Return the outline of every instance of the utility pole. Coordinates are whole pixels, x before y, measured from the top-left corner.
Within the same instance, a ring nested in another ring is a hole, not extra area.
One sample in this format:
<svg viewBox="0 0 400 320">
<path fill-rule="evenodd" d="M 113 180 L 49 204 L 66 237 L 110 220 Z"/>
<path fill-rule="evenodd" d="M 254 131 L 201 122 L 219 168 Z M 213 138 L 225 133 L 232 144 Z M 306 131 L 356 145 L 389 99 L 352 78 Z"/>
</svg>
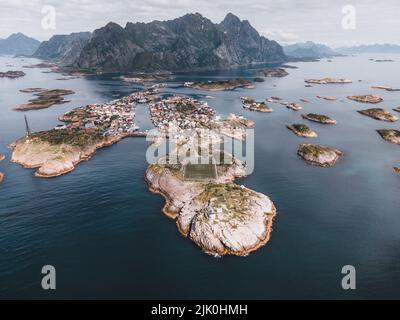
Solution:
<svg viewBox="0 0 400 320">
<path fill-rule="evenodd" d="M 26 134 L 28 137 L 31 133 L 27 117 L 28 116 L 24 115 L 25 124 L 26 128 Z"/>
</svg>

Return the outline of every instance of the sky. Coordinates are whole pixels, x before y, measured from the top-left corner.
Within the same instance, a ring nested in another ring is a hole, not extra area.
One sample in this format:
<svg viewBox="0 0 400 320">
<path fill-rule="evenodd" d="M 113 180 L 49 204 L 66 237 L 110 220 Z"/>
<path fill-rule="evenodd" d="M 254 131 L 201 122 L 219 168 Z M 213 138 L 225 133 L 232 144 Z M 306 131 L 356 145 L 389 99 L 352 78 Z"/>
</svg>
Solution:
<svg viewBox="0 0 400 320">
<path fill-rule="evenodd" d="M 276 0 L 89 0 L 0 0 L 0 38 L 5 38 L 14 32 L 21 32 L 42 41 L 48 39 L 55 34 L 68 34 L 72 32 L 92 31 L 112 21 L 124 26 L 128 22 L 149 22 L 155 20 L 169 20 L 190 13 L 198 12 L 213 21 L 219 23 L 229 11 L 243 20 L 247 20 L 263 35 L 284 44 L 297 42 L 312 41 L 327 44 L 333 47 L 377 43 L 393 43 L 400 44 L 400 20 L 398 16 L 400 12 L 400 0 L 394 0 Z"/>
</svg>

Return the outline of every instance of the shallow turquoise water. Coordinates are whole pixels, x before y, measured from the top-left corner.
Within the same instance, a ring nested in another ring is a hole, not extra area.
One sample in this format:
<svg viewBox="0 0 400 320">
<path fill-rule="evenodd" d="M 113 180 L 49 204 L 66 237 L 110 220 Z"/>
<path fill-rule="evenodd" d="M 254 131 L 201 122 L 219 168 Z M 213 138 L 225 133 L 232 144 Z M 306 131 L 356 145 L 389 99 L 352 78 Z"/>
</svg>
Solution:
<svg viewBox="0 0 400 320">
<path fill-rule="evenodd" d="M 393 57 L 397 63 L 375 63 L 368 60 L 378 55 L 334 58 L 333 62 L 297 63 L 298 69 L 289 69 L 290 76 L 280 79 L 269 79 L 252 90 L 212 93 L 217 99 L 207 101 L 221 114 L 239 113 L 256 121 L 255 172 L 240 183 L 272 197 L 278 209 L 271 240 L 267 245 L 246 258 L 228 257 L 216 259 L 204 254 L 190 241 L 180 236 L 174 223 L 162 214 L 163 198 L 149 192 L 143 178 L 146 165 L 144 154 L 148 143 L 142 139 L 127 139 L 109 148 L 98 151 L 95 157 L 67 175 L 50 180 L 35 178 L 32 171 L 8 162 L 11 153 L 6 145 L 24 134 L 23 114 L 12 110 L 15 105 L 27 101 L 30 95 L 17 92 L 26 87 L 67 88 L 75 90 L 76 94 L 68 97 L 70 103 L 27 113 L 32 130 L 46 130 L 57 124 L 57 117 L 74 107 L 93 102 L 107 101 L 120 94 L 127 94 L 138 87 L 104 77 L 56 81 L 61 75 L 42 73 L 42 69 L 23 69 L 28 76 L 17 80 L 0 79 L 0 152 L 8 157 L 0 165 L 0 170 L 7 175 L 0 189 L 0 297 L 47 298 L 208 298 L 272 299 L 278 298 L 400 298 L 400 177 L 392 172 L 392 167 L 400 164 L 400 147 L 384 142 L 374 130 L 381 128 L 399 128 L 399 123 L 387 124 L 359 115 L 356 110 L 369 106 L 344 99 L 349 94 L 379 93 L 385 100 L 380 106 L 389 110 L 400 105 L 400 92 L 389 92 L 370 89 L 370 85 L 388 85 L 400 88 L 399 68 L 400 56 Z M 312 102 L 304 105 L 304 112 L 324 113 L 338 120 L 337 127 L 309 123 L 320 135 L 314 142 L 340 148 L 345 154 L 336 167 L 327 169 L 307 165 L 296 156 L 297 145 L 305 141 L 293 135 L 284 125 L 301 121 L 300 114 L 272 103 L 273 114 L 259 114 L 242 109 L 239 97 L 244 95 L 260 100 L 277 95 L 291 102 L 305 97 Z M 327 76 L 353 78 L 354 84 L 304 87 L 303 79 Z M 57 272 L 57 290 L 48 292 L 41 289 L 41 267 L 46 264 L 55 265 Z M 357 272 L 357 290 L 349 292 L 341 289 L 341 267 L 348 264 L 355 265 Z M 235 76 L 233 72 L 226 72 L 179 75 L 175 82 Z M 2 57 L 0 61 L 0 70 L 15 69 L 34 61 Z M 150 128 L 146 106 L 138 106 L 139 124 L 144 128 Z M 179 88 L 166 90 L 169 94 L 178 92 L 202 97 L 211 93 Z M 336 103 L 317 99 L 315 95 L 334 95 L 340 98 Z M 250 75 L 252 71 L 242 70 L 235 74 Z M 4 67 L 6 63 L 14 64 L 13 68 Z"/>
</svg>

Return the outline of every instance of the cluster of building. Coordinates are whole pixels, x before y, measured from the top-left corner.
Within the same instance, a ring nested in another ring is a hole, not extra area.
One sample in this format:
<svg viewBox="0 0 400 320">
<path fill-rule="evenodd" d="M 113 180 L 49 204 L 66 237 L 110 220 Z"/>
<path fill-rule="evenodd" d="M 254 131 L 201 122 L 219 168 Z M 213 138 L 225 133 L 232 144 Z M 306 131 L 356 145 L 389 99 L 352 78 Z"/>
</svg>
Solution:
<svg viewBox="0 0 400 320">
<path fill-rule="evenodd" d="M 150 103 L 149 108 L 150 106 L 151 119 L 156 128 L 163 132 L 168 132 L 171 125 L 175 126 L 181 129 L 206 128 L 210 127 L 210 124 L 213 120 L 215 115 L 215 111 L 209 107 L 207 103 L 191 98 L 179 96 L 172 96 L 161 100 Z"/>
<path fill-rule="evenodd" d="M 125 97 L 102 104 L 91 104 L 84 107 L 76 108 L 60 117 L 61 122 L 62 121 L 66 123 L 63 125 L 59 125 L 54 129 L 77 128 L 83 128 L 87 129 L 94 128 L 98 129 L 102 132 L 104 136 L 133 133 L 139 129 L 134 120 L 135 116 L 135 108 L 137 103 L 148 103 L 157 99 L 156 93 L 156 89 L 150 89 L 149 91 L 137 92 Z"/>
</svg>

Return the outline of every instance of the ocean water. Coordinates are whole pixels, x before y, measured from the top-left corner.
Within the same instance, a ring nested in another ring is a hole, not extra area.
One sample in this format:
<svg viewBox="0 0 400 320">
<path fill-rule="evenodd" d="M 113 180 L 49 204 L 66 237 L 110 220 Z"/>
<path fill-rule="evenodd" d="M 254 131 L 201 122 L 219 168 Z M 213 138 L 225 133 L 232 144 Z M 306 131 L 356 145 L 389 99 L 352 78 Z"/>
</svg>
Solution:
<svg viewBox="0 0 400 320">
<path fill-rule="evenodd" d="M 34 172 L 9 162 L 11 152 L 6 145 L 25 134 L 23 113 L 12 110 L 16 105 L 27 101 L 32 95 L 17 91 L 26 87 L 67 88 L 76 91 L 75 95 L 67 96 L 69 103 L 26 113 L 33 131 L 50 129 L 58 123 L 57 117 L 70 109 L 89 103 L 103 102 L 139 89 L 136 85 L 122 83 L 111 76 L 58 81 L 59 74 L 45 73 L 43 69 L 22 69 L 23 65 L 39 62 L 32 59 L 0 57 L 0 70 L 23 70 L 28 74 L 22 79 L 0 79 L 0 152 L 8 158 L 0 164 L 0 171 L 7 175 L 0 187 L 0 298 L 46 298 L 201 299 L 362 298 L 400 298 L 400 176 L 393 173 L 392 167 L 400 164 L 400 147 L 383 141 L 374 130 L 382 128 L 399 128 L 399 123 L 384 123 L 361 115 L 355 111 L 371 106 L 349 101 L 345 97 L 351 94 L 379 93 L 385 100 L 379 105 L 389 110 L 400 105 L 400 93 L 370 89 L 371 85 L 388 85 L 400 89 L 400 56 L 390 56 L 396 63 L 373 63 L 369 58 L 389 58 L 374 54 L 355 57 L 339 57 L 329 61 L 297 63 L 298 69 L 288 69 L 290 75 L 284 78 L 273 78 L 256 84 L 256 89 L 211 93 L 216 98 L 208 101 L 222 116 L 236 112 L 256 121 L 255 142 L 255 169 L 253 174 L 238 182 L 273 198 L 278 210 L 270 243 L 247 257 L 225 257 L 217 259 L 205 254 L 189 240 L 181 237 L 174 222 L 162 214 L 163 198 L 149 192 L 143 178 L 147 164 L 145 160 L 146 140 L 137 138 L 127 139 L 111 147 L 99 151 L 90 161 L 82 163 L 72 173 L 53 179 L 34 178 Z M 346 154 L 334 168 L 321 168 L 308 165 L 296 156 L 297 146 L 305 142 L 320 143 L 341 149 Z M 299 113 L 277 104 L 270 104 L 274 111 L 270 114 L 256 113 L 242 109 L 239 97 L 245 95 L 260 100 L 274 95 L 295 103 L 302 97 L 310 100 Z M 318 139 L 308 140 L 297 137 L 285 128 L 286 124 L 307 122 L 299 117 L 302 112 L 314 112 L 328 115 L 339 121 L 335 127 L 309 123 L 319 134 Z M 223 79 L 239 75 L 251 77 L 253 70 L 178 75 L 171 84 L 194 80 Z M 48 264 L 55 265 L 57 272 L 57 290 L 47 292 L 41 288 L 41 267 Z M 354 84 L 305 87 L 304 78 L 349 77 Z M 343 265 L 354 265 L 357 273 L 357 290 L 344 291 L 341 286 Z M 137 106 L 139 125 L 144 129 L 151 127 L 146 106 Z M 186 94 L 202 98 L 210 93 L 185 88 L 168 88 L 165 92 Z M 333 95 L 339 98 L 335 103 L 318 99 L 315 95 Z"/>
</svg>

